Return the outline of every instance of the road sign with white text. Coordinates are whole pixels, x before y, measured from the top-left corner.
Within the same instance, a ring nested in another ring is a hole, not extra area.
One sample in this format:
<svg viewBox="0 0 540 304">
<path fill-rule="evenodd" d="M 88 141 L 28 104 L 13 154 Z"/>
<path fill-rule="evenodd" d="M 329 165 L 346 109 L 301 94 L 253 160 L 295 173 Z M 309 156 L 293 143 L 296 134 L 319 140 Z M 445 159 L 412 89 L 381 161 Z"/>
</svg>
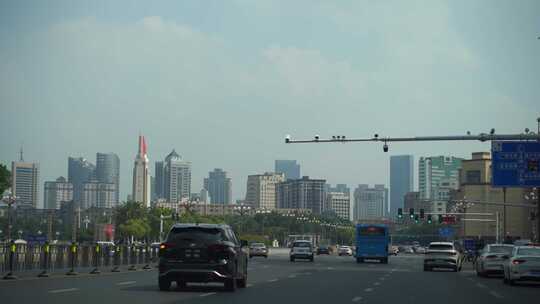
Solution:
<svg viewBox="0 0 540 304">
<path fill-rule="evenodd" d="M 540 142 L 526 141 L 514 141 L 510 142 L 502 141 L 496 141 L 492 143 L 492 186 L 497 187 L 533 187 L 540 186 L 540 172 L 539 168 L 540 154 Z"/>
</svg>

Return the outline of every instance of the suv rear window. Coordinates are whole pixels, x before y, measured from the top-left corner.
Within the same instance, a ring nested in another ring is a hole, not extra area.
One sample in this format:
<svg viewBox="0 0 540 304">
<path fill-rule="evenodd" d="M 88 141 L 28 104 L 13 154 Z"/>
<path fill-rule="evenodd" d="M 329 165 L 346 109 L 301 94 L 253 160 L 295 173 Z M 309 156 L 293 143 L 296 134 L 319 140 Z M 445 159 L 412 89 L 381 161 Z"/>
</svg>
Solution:
<svg viewBox="0 0 540 304">
<path fill-rule="evenodd" d="M 498 253 L 511 254 L 513 250 L 513 247 L 507 246 L 490 246 L 488 252 L 491 253 Z"/>
<path fill-rule="evenodd" d="M 429 245 L 429 250 L 452 250 L 454 249 L 452 245 L 436 244 L 434 245 Z"/>
<path fill-rule="evenodd" d="M 167 242 L 178 243 L 189 242 L 193 242 L 195 241 L 205 243 L 212 243 L 224 240 L 226 240 L 223 230 L 215 228 L 191 227 L 184 227 L 182 228 L 173 228 L 168 235 Z"/>
<path fill-rule="evenodd" d="M 518 250 L 517 255 L 525 255 L 536 256 L 540 256 L 540 248 L 521 248 L 519 249 Z"/>
<path fill-rule="evenodd" d="M 311 244 L 307 242 L 295 242 L 293 245 L 293 247 L 299 247 L 310 248 L 311 246 Z"/>
</svg>

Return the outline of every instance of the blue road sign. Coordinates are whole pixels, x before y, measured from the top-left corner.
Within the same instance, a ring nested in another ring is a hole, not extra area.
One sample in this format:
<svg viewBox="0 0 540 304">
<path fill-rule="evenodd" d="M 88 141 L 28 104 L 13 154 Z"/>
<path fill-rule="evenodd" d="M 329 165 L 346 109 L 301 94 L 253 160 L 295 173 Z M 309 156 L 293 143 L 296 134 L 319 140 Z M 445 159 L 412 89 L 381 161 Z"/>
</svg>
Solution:
<svg viewBox="0 0 540 304">
<path fill-rule="evenodd" d="M 452 237 L 454 234 L 454 229 L 451 227 L 441 227 L 443 228 L 439 228 L 439 235 L 442 237 Z"/>
<path fill-rule="evenodd" d="M 540 186 L 540 172 L 539 168 L 540 154 L 540 142 L 524 141 L 494 141 L 492 144 L 492 186 L 497 187 L 533 187 Z"/>
</svg>

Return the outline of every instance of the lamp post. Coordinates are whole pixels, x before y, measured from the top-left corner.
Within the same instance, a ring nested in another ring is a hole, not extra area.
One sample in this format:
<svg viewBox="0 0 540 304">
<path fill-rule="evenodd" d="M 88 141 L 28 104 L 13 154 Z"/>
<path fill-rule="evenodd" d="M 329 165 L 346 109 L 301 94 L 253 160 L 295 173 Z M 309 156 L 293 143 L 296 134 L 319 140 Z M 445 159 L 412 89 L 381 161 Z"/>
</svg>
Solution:
<svg viewBox="0 0 540 304">
<path fill-rule="evenodd" d="M 461 213 L 463 213 L 463 217 L 461 222 L 463 223 L 463 237 L 467 237 L 466 230 L 466 222 L 465 218 L 467 214 L 467 209 L 474 206 L 474 202 L 469 202 L 466 198 L 465 196 L 462 200 L 458 200 L 454 202 L 454 206 L 453 207 L 454 211 Z"/>
<path fill-rule="evenodd" d="M 271 211 L 267 209 L 263 208 L 256 211 L 257 214 L 261 214 L 262 215 L 261 228 L 261 235 L 265 236 L 264 235 L 265 216 L 266 217 L 265 215 L 271 213 Z"/>
<path fill-rule="evenodd" d="M 245 217 L 243 216 L 251 210 L 251 206 L 241 204 L 234 207 L 234 211 L 238 213 L 240 216 L 240 232 L 243 233 L 244 218 Z"/>
<path fill-rule="evenodd" d="M 15 204 L 18 199 L 18 197 L 14 196 L 10 190 L 5 190 L 2 196 L 2 201 L 8 205 L 7 218 L 8 225 L 7 226 L 7 237 L 6 241 L 10 242 L 11 238 L 11 232 L 12 228 L 11 217 L 11 213 L 12 205 Z"/>
</svg>

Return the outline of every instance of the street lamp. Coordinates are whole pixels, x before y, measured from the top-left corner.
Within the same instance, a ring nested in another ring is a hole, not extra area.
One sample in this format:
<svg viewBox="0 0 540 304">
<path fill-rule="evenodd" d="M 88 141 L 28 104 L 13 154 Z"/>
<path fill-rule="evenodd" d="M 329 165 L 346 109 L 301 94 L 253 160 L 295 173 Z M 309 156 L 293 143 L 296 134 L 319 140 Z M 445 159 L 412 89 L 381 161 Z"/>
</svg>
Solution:
<svg viewBox="0 0 540 304">
<path fill-rule="evenodd" d="M 263 215 L 262 216 L 262 220 L 261 225 L 262 223 L 261 230 L 262 230 L 261 233 L 264 237 L 264 232 L 265 218 L 265 214 L 267 214 L 271 213 L 271 211 L 265 208 L 263 208 L 255 211 L 257 212 L 255 213 Z"/>
<path fill-rule="evenodd" d="M 243 228 L 244 222 L 243 224 L 244 219 L 244 215 L 250 211 L 252 209 L 251 206 L 250 206 L 242 204 L 236 206 L 232 209 L 240 215 L 240 232 L 243 233 Z"/>
<path fill-rule="evenodd" d="M 13 204 L 15 204 L 18 199 L 18 197 L 14 196 L 10 190 L 8 189 L 9 190 L 5 190 L 2 196 L 2 201 L 8 205 L 7 218 L 8 222 L 7 233 L 7 237 L 6 241 L 10 242 L 11 238 L 11 231 L 12 227 L 11 220 L 11 209 Z"/>
</svg>

